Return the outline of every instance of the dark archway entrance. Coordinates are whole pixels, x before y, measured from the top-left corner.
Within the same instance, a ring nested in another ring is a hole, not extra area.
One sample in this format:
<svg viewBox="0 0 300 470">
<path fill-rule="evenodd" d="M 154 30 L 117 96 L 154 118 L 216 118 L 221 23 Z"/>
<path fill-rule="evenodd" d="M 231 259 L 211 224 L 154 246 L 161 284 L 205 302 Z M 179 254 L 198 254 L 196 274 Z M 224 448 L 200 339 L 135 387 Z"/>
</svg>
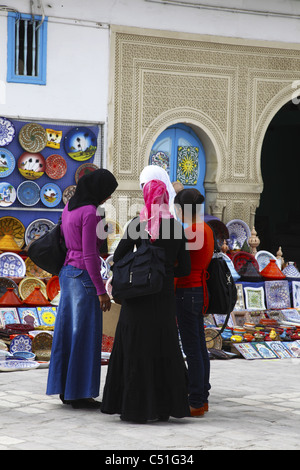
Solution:
<svg viewBox="0 0 300 470">
<path fill-rule="evenodd" d="M 260 201 L 260 205 L 256 211 L 255 226 L 261 242 L 258 250 L 267 250 L 275 255 L 281 245 L 285 261 L 295 261 L 300 269 L 300 148 L 299 144 L 300 130 L 300 106 L 289 102 L 275 115 L 268 128 L 263 142 L 261 158 L 261 167 L 264 186 Z"/>
</svg>

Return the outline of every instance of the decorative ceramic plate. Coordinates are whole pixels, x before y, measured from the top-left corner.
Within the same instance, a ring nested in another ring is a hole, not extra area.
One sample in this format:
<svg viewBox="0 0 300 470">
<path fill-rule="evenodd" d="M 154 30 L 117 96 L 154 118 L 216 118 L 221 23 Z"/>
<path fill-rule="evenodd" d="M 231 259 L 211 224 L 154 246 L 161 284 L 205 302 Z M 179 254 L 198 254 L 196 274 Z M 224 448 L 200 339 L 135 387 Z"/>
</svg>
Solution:
<svg viewBox="0 0 300 470">
<path fill-rule="evenodd" d="M 259 266 L 254 256 L 247 252 L 241 251 L 235 253 L 232 259 L 232 261 L 236 270 L 237 271 L 238 271 L 245 265 L 247 261 L 250 261 L 259 272 Z"/>
<path fill-rule="evenodd" d="M 221 335 L 217 334 L 219 333 L 219 330 L 218 329 L 210 328 L 205 328 L 205 337 L 207 349 L 222 349 L 222 339 Z"/>
<path fill-rule="evenodd" d="M 31 352 L 32 350 L 32 342 L 31 338 L 27 335 L 17 335 L 11 340 L 10 345 L 10 351 L 11 353 L 15 353 L 17 351 L 24 351 Z"/>
<path fill-rule="evenodd" d="M 47 133 L 45 129 L 41 125 L 33 123 L 28 123 L 22 127 L 19 133 L 19 142 L 23 149 L 28 152 L 37 153 L 44 149 L 46 147 L 48 139 L 47 138 Z"/>
<path fill-rule="evenodd" d="M 79 179 L 83 176 L 88 174 L 100 168 L 91 163 L 85 163 L 78 167 L 78 168 L 75 173 L 75 180 L 76 184 L 78 183 Z"/>
<path fill-rule="evenodd" d="M 277 261 L 278 261 L 274 255 L 267 251 L 261 250 L 256 253 L 255 257 L 258 263 L 259 267 L 259 271 L 262 271 L 268 264 L 271 258 Z"/>
<path fill-rule="evenodd" d="M 265 289 L 267 308 L 270 309 L 276 309 L 289 308 L 291 307 L 290 298 L 289 285 L 288 281 L 281 280 L 275 281 L 265 281 Z"/>
<path fill-rule="evenodd" d="M 0 206 L 3 207 L 8 207 L 12 205 L 15 202 L 16 198 L 16 191 L 12 184 L 8 182 L 0 182 Z"/>
<path fill-rule="evenodd" d="M 237 242 L 238 246 L 239 244 L 239 248 L 242 248 L 245 241 L 248 243 L 248 239 L 250 238 L 251 234 L 251 232 L 249 226 L 243 221 L 239 219 L 234 219 L 229 222 L 226 225 L 228 229 L 230 242 L 229 243 L 231 250 Z"/>
<path fill-rule="evenodd" d="M 32 206 L 36 204 L 40 199 L 40 188 L 38 184 L 33 181 L 25 181 L 19 185 L 17 189 L 17 197 L 20 202 L 21 203 L 26 206 Z"/>
<path fill-rule="evenodd" d="M 6 292 L 8 288 L 12 288 L 14 289 L 13 291 L 18 297 L 19 293 L 18 290 L 18 286 L 15 281 L 7 277 L 0 277 L 0 297 L 2 297 Z"/>
<path fill-rule="evenodd" d="M 53 340 L 53 336 L 49 333 L 41 332 L 43 333 L 39 333 L 33 338 L 32 343 L 32 351 L 36 353 L 38 351 L 43 350 L 47 350 L 45 351 L 51 350 Z"/>
<path fill-rule="evenodd" d="M 18 255 L 14 253 L 10 252 L 5 252 L 0 255 L 0 275 L 4 277 L 8 276 L 9 277 L 24 277 L 26 272 L 26 268 L 25 263 L 22 258 Z"/>
<path fill-rule="evenodd" d="M 14 171 L 16 163 L 14 156 L 9 150 L 4 148 L 0 148 L 0 178 L 3 178 L 8 176 Z"/>
<path fill-rule="evenodd" d="M 59 277 L 57 276 L 53 276 L 47 283 L 46 288 L 46 292 L 49 299 L 51 301 L 57 296 L 60 291 Z"/>
<path fill-rule="evenodd" d="M 40 287 L 40 290 L 45 297 L 47 298 L 47 293 L 45 284 L 41 279 L 33 277 L 27 277 L 27 276 L 23 279 L 22 279 L 19 285 L 19 293 L 22 300 L 26 299 L 34 290 L 35 287 Z"/>
<path fill-rule="evenodd" d="M 244 287 L 244 293 L 246 304 L 246 308 L 249 310 L 265 310 L 264 291 L 263 287 L 253 288 L 255 287 Z"/>
<path fill-rule="evenodd" d="M 7 216 L 8 217 L 4 217 L 0 218 L 0 238 L 5 236 L 6 235 L 12 235 L 19 248 L 22 248 L 24 244 L 24 240 L 25 228 L 21 221 L 15 217 Z"/>
<path fill-rule="evenodd" d="M 13 140 L 15 136 L 15 128 L 12 122 L 7 119 L 3 117 L 0 117 L 0 146 L 5 146 L 10 144 Z"/>
<path fill-rule="evenodd" d="M 55 207 L 60 203 L 62 198 L 62 194 L 61 190 L 58 185 L 51 183 L 49 183 L 44 185 L 41 189 L 40 194 L 41 200 L 46 207 Z"/>
<path fill-rule="evenodd" d="M 30 276 L 40 278 L 49 278 L 53 275 L 49 273 L 36 266 L 34 262 L 28 257 L 25 261 L 26 271 L 26 276 Z"/>
<path fill-rule="evenodd" d="M 46 160 L 46 173 L 48 177 L 55 180 L 60 179 L 66 174 L 67 170 L 67 164 L 65 160 L 61 155 L 54 154 L 49 156 Z"/>
<path fill-rule="evenodd" d="M 35 369 L 39 367 L 38 363 L 34 361 L 25 360 L 17 359 L 19 360 L 13 359 L 8 359 L 4 361 L 0 361 L 0 371 L 5 372 L 10 372 L 18 370 L 28 370 Z"/>
<path fill-rule="evenodd" d="M 28 244 L 33 240 L 36 238 L 38 238 L 43 235 L 52 228 L 55 224 L 51 220 L 47 219 L 36 219 L 27 226 L 25 233 L 25 243 Z"/>
<path fill-rule="evenodd" d="M 79 161 L 84 161 L 89 159 L 94 156 L 97 148 L 97 139 L 95 135 L 89 128 L 85 127 L 76 127 L 69 131 L 65 137 L 64 143 L 64 147 L 67 154 L 73 159 Z"/>
<path fill-rule="evenodd" d="M 46 166 L 45 159 L 42 154 L 38 153 L 31 153 L 25 152 L 19 157 L 18 162 L 18 167 L 19 171 L 23 177 L 30 180 L 34 180 L 40 178 L 44 174 Z"/>
<path fill-rule="evenodd" d="M 69 185 L 63 192 L 62 199 L 64 204 L 68 204 L 67 203 L 74 194 L 76 189 L 76 185 Z"/>
</svg>

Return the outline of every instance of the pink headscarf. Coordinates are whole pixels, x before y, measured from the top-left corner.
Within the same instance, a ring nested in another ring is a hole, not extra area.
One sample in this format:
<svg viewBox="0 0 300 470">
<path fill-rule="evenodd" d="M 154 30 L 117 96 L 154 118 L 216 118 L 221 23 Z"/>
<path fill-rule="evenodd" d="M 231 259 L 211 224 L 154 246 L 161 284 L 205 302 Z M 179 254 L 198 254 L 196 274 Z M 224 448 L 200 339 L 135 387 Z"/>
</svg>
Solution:
<svg viewBox="0 0 300 470">
<path fill-rule="evenodd" d="M 143 190 L 145 205 L 140 213 L 140 218 L 141 222 L 146 221 L 146 225 L 145 229 L 150 235 L 151 241 L 155 241 L 158 238 L 161 220 L 163 218 L 173 218 L 173 216 L 169 210 L 169 196 L 166 185 L 162 181 L 158 180 L 152 180 L 144 185 Z"/>
</svg>

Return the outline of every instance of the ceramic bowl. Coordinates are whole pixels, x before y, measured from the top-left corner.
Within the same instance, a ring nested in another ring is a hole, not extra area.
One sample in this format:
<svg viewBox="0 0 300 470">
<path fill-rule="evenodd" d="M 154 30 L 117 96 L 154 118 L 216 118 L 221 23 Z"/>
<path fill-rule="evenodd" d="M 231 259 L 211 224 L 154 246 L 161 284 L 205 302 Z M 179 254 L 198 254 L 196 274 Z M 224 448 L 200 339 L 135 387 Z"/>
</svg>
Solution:
<svg viewBox="0 0 300 470">
<path fill-rule="evenodd" d="M 30 360 L 34 360 L 36 356 L 34 353 L 26 351 L 17 351 L 13 353 L 13 356 L 16 357 L 25 359 Z"/>
</svg>

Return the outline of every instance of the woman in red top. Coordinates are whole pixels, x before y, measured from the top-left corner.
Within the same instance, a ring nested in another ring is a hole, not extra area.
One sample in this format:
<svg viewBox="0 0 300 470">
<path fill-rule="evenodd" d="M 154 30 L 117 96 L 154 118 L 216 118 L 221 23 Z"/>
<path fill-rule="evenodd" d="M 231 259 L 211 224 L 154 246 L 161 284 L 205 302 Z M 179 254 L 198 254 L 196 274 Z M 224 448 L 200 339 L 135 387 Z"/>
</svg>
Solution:
<svg viewBox="0 0 300 470">
<path fill-rule="evenodd" d="M 208 304 L 208 294 L 206 284 L 207 269 L 214 251 L 214 239 L 212 230 L 200 217 L 201 204 L 205 201 L 203 195 L 196 189 L 191 188 L 180 191 L 176 196 L 174 201 L 178 217 L 188 226 L 185 231 L 191 260 L 191 270 L 190 275 L 178 279 L 176 285 L 177 320 L 183 349 L 187 359 L 189 382 L 189 401 L 191 416 L 202 416 L 208 409 L 208 399 L 210 387 L 209 379 L 210 375 L 210 365 L 204 330 L 204 317 Z"/>
</svg>

